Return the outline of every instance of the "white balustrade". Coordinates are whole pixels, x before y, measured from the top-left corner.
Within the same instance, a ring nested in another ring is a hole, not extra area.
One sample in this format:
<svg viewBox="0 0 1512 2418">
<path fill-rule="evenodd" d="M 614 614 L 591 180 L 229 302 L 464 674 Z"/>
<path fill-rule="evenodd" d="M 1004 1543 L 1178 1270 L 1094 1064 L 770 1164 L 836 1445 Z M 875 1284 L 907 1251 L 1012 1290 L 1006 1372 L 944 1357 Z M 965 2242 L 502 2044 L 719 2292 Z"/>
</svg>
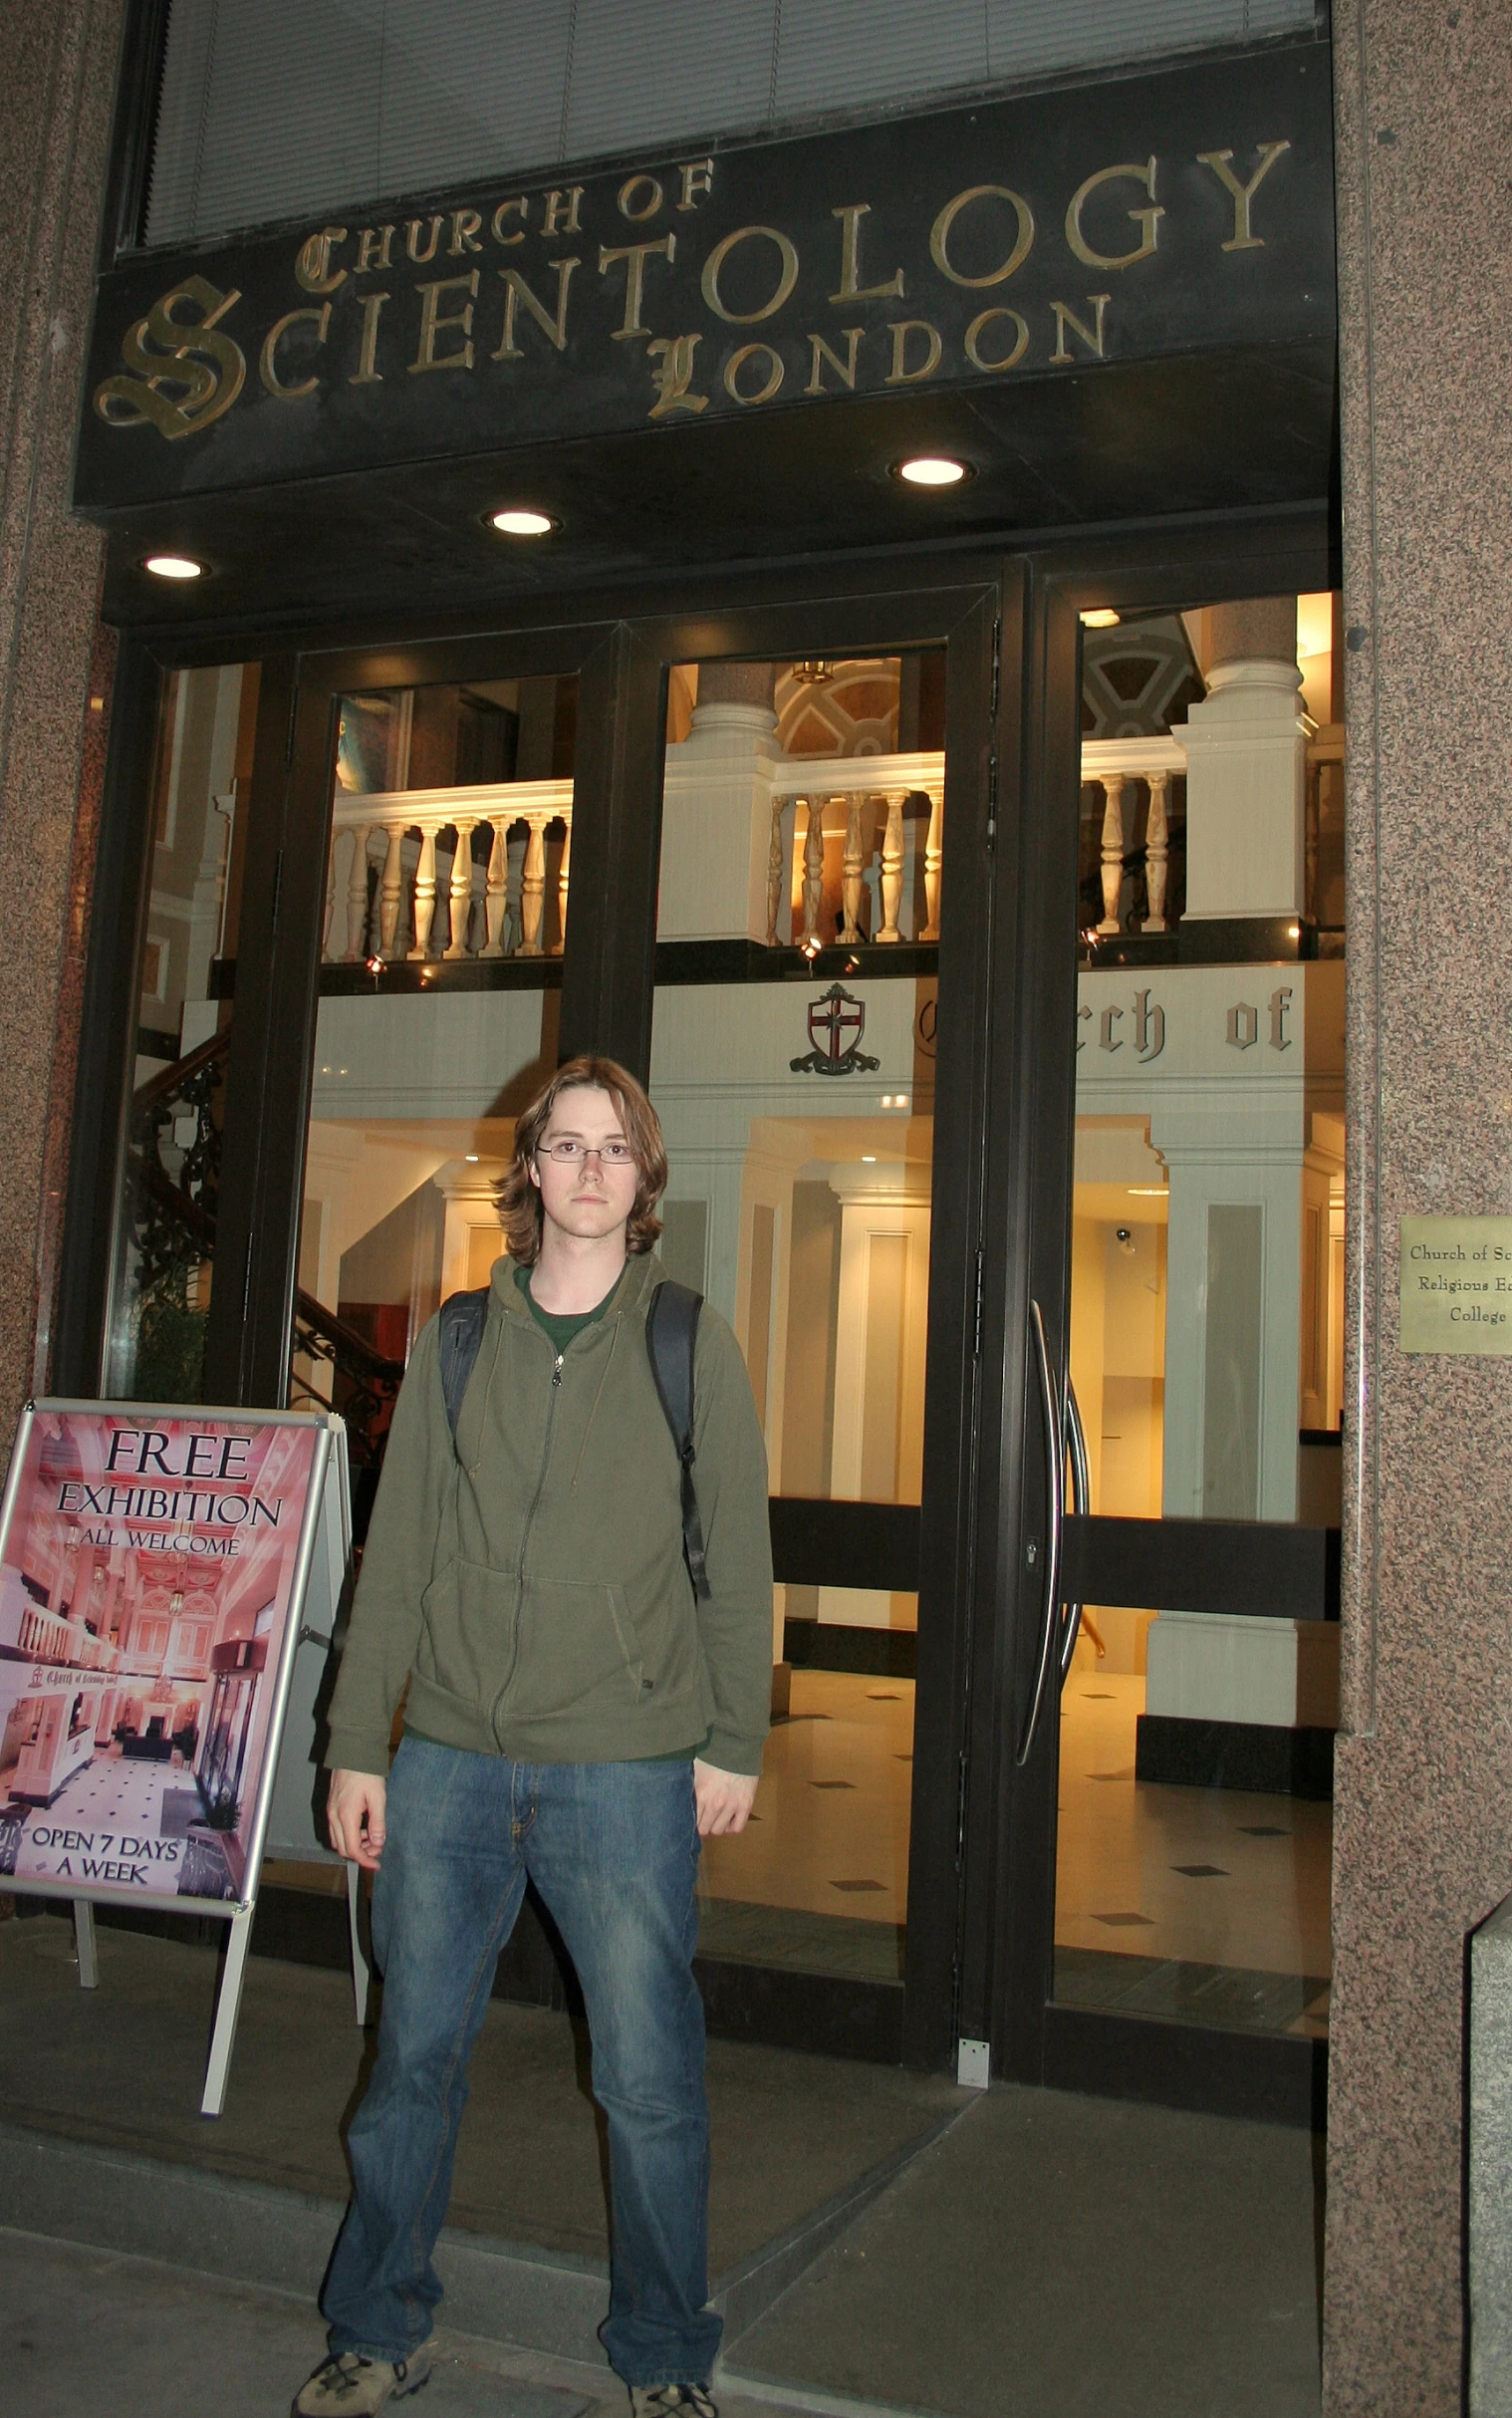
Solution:
<svg viewBox="0 0 1512 2418">
<path fill-rule="evenodd" d="M 363 795 L 337 794 L 322 954 L 326 962 L 431 962 L 561 954 L 567 923 L 573 793 L 570 779 Z M 444 832 L 452 834 L 449 872 L 438 886 L 437 844 Z M 487 860 L 479 863 L 473 836 L 480 831 L 491 835 Z M 337 898 L 345 900 L 345 930 L 338 930 Z M 554 896 L 555 914 L 547 916 L 548 890 Z"/>
<path fill-rule="evenodd" d="M 1081 762 L 1082 783 L 1102 788 L 1105 800 L 1100 849 L 1104 914 L 1096 929 L 1103 936 L 1122 930 L 1121 908 L 1126 856 L 1131 835 L 1126 828 L 1126 794 L 1131 783 L 1143 781 L 1148 791 L 1144 854 L 1148 909 L 1139 929 L 1160 935 L 1172 929 L 1166 914 L 1170 848 L 1168 812 L 1171 781 L 1187 771 L 1187 755 L 1181 741 L 1169 736 L 1084 741 Z M 1309 902 L 1313 898 L 1316 879 L 1318 782 L 1343 760 L 1343 730 L 1332 725 L 1316 733 L 1306 748 L 1308 775 L 1306 844 Z"/>
<path fill-rule="evenodd" d="M 790 883 L 796 899 L 793 939 L 797 944 L 828 943 L 819 927 L 823 908 L 826 836 L 841 840 L 841 914 L 835 939 L 845 945 L 937 940 L 942 859 L 943 756 L 935 751 L 893 755 L 812 759 L 773 763 L 767 869 L 767 944 L 781 945 L 781 914 Z M 910 796 L 928 804 L 927 835 L 923 845 L 921 913 L 911 895 L 905 809 Z M 863 908 L 870 891 L 870 932 L 863 929 Z M 790 827 L 784 820 L 788 808 L 797 809 Z"/>
<path fill-rule="evenodd" d="M 555 780 L 337 797 L 323 950 L 327 962 L 432 962 L 559 954 L 564 947 L 569 894 L 573 783 Z M 773 761 L 759 769 L 770 782 L 770 814 L 754 844 L 765 849 L 766 942 L 783 945 L 787 901 L 793 899 L 793 941 L 823 944 L 826 842 L 840 843 L 839 940 L 847 945 L 938 940 L 943 857 L 943 755 L 920 753 Z M 1149 792 L 1145 831 L 1146 934 L 1166 933 L 1170 846 L 1168 812 L 1171 781 L 1186 770 L 1185 748 L 1171 736 L 1083 741 L 1081 781 L 1102 788 L 1101 873 L 1104 936 L 1122 930 L 1129 792 L 1141 781 Z M 1332 731 L 1308 749 L 1310 766 L 1336 760 Z M 443 833 L 454 834 L 445 880 L 438 881 L 437 843 Z M 487 862 L 479 862 L 474 835 L 490 834 Z M 923 828 L 922 849 L 908 835 Z"/>
<path fill-rule="evenodd" d="M 1101 787 L 1105 800 L 1100 846 L 1103 916 L 1095 929 L 1100 936 L 1116 935 L 1123 929 L 1122 898 L 1130 833 L 1126 828 L 1125 795 L 1132 782 L 1144 781 L 1150 794 L 1145 835 L 1145 870 L 1148 910 L 1139 929 L 1157 935 L 1170 929 L 1165 913 L 1169 860 L 1168 792 L 1171 779 L 1185 770 L 1185 752 L 1179 742 L 1165 735 L 1083 742 L 1080 774 L 1084 785 Z"/>
</svg>

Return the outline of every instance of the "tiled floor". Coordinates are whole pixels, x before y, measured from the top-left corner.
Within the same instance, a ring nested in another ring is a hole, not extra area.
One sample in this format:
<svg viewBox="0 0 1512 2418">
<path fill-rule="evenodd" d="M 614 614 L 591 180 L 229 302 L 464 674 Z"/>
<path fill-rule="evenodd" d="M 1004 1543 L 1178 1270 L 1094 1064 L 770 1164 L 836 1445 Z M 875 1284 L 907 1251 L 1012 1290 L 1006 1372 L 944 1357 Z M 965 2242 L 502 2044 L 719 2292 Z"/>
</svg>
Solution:
<svg viewBox="0 0 1512 2418">
<path fill-rule="evenodd" d="M 1134 1782 L 1135 1720 L 1143 1702 L 1143 1678 L 1105 1672 L 1081 1650 L 1062 1699 L 1057 1924 L 1057 1993 L 1074 2002 L 1313 2034 L 1326 2030 L 1332 1807 L 1296 1798 Z M 702 1868 L 703 1948 L 710 1955 L 896 1980 L 906 1899 L 913 1688 L 909 1682 L 819 1672 L 794 1672 L 791 1718 L 773 1731 L 755 1822 L 740 1838 L 707 1842 Z"/>
<path fill-rule="evenodd" d="M 914 1685 L 908 1681 L 803 1670 L 793 1674 L 791 1717 L 775 1726 L 768 1744 L 755 1818 L 742 1836 L 705 1842 L 700 1889 L 712 1900 L 766 1904 L 892 1927 L 905 1918 Z"/>
<path fill-rule="evenodd" d="M 49 1806 L 8 1805 L 0 1808 L 0 1870 L 33 1880 L 93 1878 L 134 1896 L 182 1894 L 221 1899 L 233 1894 L 224 1855 L 212 1833 L 189 1828 L 199 1820 L 202 1804 L 191 1773 L 177 1757 L 163 1761 L 109 1752 L 98 1753 L 70 1777 Z"/>
<path fill-rule="evenodd" d="M 1135 1721 L 1143 1702 L 1143 1679 L 1088 1668 L 1078 1659 L 1063 1698 L 1057 1912 L 1057 1942 L 1068 1948 L 1107 1952 L 1112 1945 L 1134 1954 L 1284 1974 L 1328 1975 L 1332 1806 L 1288 1796 L 1137 1783 L 1134 1779 Z"/>
</svg>

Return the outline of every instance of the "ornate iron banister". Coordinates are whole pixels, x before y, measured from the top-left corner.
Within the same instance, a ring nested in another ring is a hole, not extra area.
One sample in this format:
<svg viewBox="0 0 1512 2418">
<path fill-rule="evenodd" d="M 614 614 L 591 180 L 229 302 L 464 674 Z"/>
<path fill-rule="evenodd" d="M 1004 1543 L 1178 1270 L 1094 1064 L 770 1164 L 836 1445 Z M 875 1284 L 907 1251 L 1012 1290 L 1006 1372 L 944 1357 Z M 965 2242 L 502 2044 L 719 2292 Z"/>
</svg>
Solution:
<svg viewBox="0 0 1512 2418">
<path fill-rule="evenodd" d="M 206 1311 L 200 1272 L 213 1263 L 216 1242 L 221 1130 L 215 1114 L 230 1038 L 222 1031 L 150 1079 L 133 1094 L 128 1143 L 130 1200 L 128 1236 L 136 1258 L 132 1390 L 149 1399 L 193 1401 L 200 1393 Z M 403 1375 L 403 1363 L 383 1355 L 355 1327 L 302 1288 L 297 1288 L 292 1326 L 291 1401 L 341 1413 L 347 1424 L 352 1464 L 373 1487 L 380 1465 L 389 1415 Z M 315 1363 L 331 1371 L 327 1392 L 315 1380 Z"/>
</svg>

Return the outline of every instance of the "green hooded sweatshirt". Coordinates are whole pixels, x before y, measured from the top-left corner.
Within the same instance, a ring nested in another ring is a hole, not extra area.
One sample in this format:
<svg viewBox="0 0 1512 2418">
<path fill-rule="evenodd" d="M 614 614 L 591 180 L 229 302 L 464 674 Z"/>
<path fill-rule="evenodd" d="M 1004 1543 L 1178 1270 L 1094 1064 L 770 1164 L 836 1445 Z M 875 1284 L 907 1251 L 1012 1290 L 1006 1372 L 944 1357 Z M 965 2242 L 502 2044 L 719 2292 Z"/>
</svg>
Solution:
<svg viewBox="0 0 1512 2418">
<path fill-rule="evenodd" d="M 699 1319 L 694 1369 L 696 1484 L 712 1596 L 696 1601 L 683 1556 L 679 1463 L 646 1352 L 645 1314 L 663 1267 L 648 1255 L 630 1258 L 606 1312 L 557 1354 L 503 1257 L 492 1272 L 485 1328 L 452 1442 L 440 1381 L 438 1319 L 419 1335 L 397 1402 L 330 1717 L 330 1766 L 386 1773 L 392 1719 L 407 1681 L 406 1726 L 434 1742 L 529 1762 L 630 1760 L 696 1751 L 719 1769 L 756 1774 L 770 1716 L 773 1600 L 764 1446 L 744 1362 L 729 1326 L 706 1304 Z"/>
</svg>

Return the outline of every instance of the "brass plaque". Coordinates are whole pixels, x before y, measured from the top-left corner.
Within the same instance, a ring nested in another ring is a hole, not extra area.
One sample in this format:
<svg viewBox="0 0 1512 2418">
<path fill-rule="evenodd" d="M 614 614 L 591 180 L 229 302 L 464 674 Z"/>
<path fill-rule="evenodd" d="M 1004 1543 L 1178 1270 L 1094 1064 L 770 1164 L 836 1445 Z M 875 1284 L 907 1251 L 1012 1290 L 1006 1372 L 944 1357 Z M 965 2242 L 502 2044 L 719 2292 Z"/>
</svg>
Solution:
<svg viewBox="0 0 1512 2418">
<path fill-rule="evenodd" d="M 1512 1356 L 1512 1217 L 1407 1215 L 1400 1218 L 1400 1349 L 1404 1352 Z"/>
</svg>

